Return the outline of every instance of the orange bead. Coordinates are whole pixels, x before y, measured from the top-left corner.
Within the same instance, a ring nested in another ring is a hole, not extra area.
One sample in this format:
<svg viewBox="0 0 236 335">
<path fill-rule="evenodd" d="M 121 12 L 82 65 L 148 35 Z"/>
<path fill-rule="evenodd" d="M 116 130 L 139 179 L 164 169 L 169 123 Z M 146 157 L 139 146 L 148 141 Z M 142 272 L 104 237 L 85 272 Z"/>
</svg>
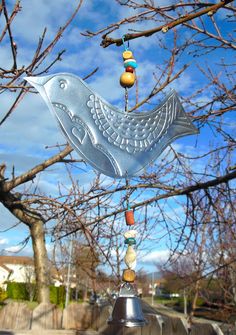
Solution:
<svg viewBox="0 0 236 335">
<path fill-rule="evenodd" d="M 125 88 L 129 88 L 133 86 L 135 82 L 135 78 L 136 80 L 134 73 L 129 72 L 125 72 L 121 75 L 120 80 L 120 85 Z"/>
<path fill-rule="evenodd" d="M 127 225 L 129 225 L 130 226 L 135 224 L 134 215 L 134 213 L 132 209 L 130 210 L 125 211 L 126 226 Z"/>
</svg>

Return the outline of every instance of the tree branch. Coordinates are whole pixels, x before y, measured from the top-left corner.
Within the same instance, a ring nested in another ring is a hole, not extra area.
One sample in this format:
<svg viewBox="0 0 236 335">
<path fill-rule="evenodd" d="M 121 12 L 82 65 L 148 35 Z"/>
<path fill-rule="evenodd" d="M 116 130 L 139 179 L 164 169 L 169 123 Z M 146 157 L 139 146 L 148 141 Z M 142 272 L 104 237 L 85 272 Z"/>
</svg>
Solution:
<svg viewBox="0 0 236 335">
<path fill-rule="evenodd" d="M 42 163 L 36 166 L 30 170 L 23 174 L 15 178 L 10 181 L 4 183 L 2 189 L 4 192 L 8 192 L 17 186 L 31 180 L 35 178 L 36 175 L 55 163 L 60 162 L 62 161 L 64 157 L 71 153 L 73 149 L 68 145 L 67 145 L 64 150 L 50 158 L 46 160 Z"/>
<path fill-rule="evenodd" d="M 136 209 L 152 203 L 161 200 L 169 198 L 176 196 L 180 196 L 185 195 L 187 196 L 193 192 L 204 189 L 207 189 L 216 186 L 220 184 L 225 183 L 236 178 L 236 170 L 232 172 L 208 181 L 207 182 L 199 183 L 180 189 L 177 189 L 148 199 L 137 203 L 129 207 L 132 209 Z M 89 225 L 93 225 L 96 223 L 102 222 L 106 219 L 112 216 L 122 213 L 127 210 L 125 208 L 121 208 L 116 210 L 111 213 L 101 216 L 89 222 Z M 137 184 L 134 188 L 156 188 L 156 184 Z M 63 238 L 79 230 L 81 228 L 76 228 L 60 237 Z M 104 195 L 101 193 L 96 196 L 102 197 Z M 90 199 L 86 199 L 87 203 Z M 159 187 L 159 183 L 157 186 Z M 115 190 L 113 193 L 117 191 Z"/>
<path fill-rule="evenodd" d="M 130 34 L 126 34 L 124 37 L 124 41 L 127 41 L 142 37 L 147 37 L 152 35 L 160 31 L 167 32 L 168 30 L 180 25 L 186 22 L 194 19 L 201 16 L 205 15 L 209 12 L 214 12 L 232 2 L 234 1 L 232 0 L 225 0 L 211 6 L 207 6 L 207 7 L 195 13 L 190 13 L 186 15 L 179 17 L 179 18 L 168 23 L 148 30 L 137 33 Z M 111 44 L 115 44 L 119 46 L 123 44 L 123 40 L 122 38 L 114 39 L 110 37 L 108 37 L 106 33 L 102 38 L 101 46 L 105 48 L 111 45 Z"/>
</svg>

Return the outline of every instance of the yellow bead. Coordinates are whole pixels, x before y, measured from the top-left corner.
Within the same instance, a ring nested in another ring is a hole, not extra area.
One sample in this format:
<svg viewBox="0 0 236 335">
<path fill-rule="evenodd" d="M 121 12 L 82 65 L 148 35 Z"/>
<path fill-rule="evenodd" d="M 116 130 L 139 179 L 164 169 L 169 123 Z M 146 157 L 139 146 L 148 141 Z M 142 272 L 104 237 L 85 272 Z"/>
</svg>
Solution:
<svg viewBox="0 0 236 335">
<path fill-rule="evenodd" d="M 125 269 L 123 272 L 122 280 L 126 282 L 134 282 L 135 278 L 135 271 L 130 269 Z"/>
<path fill-rule="evenodd" d="M 133 55 L 131 51 L 127 50 L 123 52 L 123 59 L 126 60 L 134 57 L 133 56 Z"/>
<path fill-rule="evenodd" d="M 128 88 L 132 87 L 134 85 L 135 81 L 136 77 L 135 79 L 135 74 L 130 72 L 125 72 L 121 75 L 120 80 L 120 85 L 125 88 L 127 87 Z"/>
</svg>

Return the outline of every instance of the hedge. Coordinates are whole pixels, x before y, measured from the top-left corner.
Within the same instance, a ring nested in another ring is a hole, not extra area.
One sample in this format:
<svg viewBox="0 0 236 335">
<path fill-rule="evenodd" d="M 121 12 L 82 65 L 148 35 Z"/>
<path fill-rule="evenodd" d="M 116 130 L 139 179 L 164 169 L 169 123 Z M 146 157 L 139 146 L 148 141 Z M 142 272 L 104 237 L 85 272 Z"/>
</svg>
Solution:
<svg viewBox="0 0 236 335">
<path fill-rule="evenodd" d="M 52 286 L 51 284 L 50 289 L 50 302 L 57 305 L 61 307 L 64 307 L 65 304 L 66 292 L 65 286 L 58 286 L 60 287 Z"/>
<path fill-rule="evenodd" d="M 8 282 L 7 285 L 7 294 L 8 298 L 16 300 L 29 300 L 29 294 L 27 290 L 26 285 L 25 283 L 13 282 Z"/>
<path fill-rule="evenodd" d="M 0 305 L 7 297 L 7 293 L 4 289 L 0 287 Z"/>
<path fill-rule="evenodd" d="M 29 300 L 29 292 L 27 288 L 27 284 L 26 283 L 12 282 L 8 282 L 7 285 L 7 297 L 14 300 Z M 50 287 L 50 302 L 59 306 L 64 307 L 65 302 L 66 292 L 65 286 L 62 286 L 56 287 L 52 285 Z M 36 293 L 33 300 L 37 302 L 37 295 Z M 36 284 L 31 284 L 34 285 Z"/>
</svg>

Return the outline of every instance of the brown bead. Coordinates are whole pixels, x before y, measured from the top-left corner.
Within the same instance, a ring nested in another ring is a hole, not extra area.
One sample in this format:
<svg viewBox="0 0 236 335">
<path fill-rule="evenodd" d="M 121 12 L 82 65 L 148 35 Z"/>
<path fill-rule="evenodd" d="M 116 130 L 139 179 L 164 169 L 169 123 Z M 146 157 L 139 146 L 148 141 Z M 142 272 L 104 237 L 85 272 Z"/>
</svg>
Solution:
<svg viewBox="0 0 236 335">
<path fill-rule="evenodd" d="M 128 66 L 125 70 L 127 71 L 125 72 L 129 72 L 133 73 L 134 71 L 134 69 L 130 66 Z"/>
<path fill-rule="evenodd" d="M 135 276 L 135 271 L 130 269 L 125 269 L 123 272 L 122 280 L 126 282 L 134 282 L 136 275 Z"/>
</svg>

